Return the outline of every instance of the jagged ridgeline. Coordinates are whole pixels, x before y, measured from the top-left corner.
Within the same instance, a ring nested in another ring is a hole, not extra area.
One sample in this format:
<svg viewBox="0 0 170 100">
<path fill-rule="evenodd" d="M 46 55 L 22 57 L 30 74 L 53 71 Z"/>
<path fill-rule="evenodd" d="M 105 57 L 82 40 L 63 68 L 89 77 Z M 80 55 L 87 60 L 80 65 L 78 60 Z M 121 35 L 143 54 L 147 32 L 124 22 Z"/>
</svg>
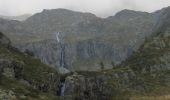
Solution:
<svg viewBox="0 0 170 100">
<path fill-rule="evenodd" d="M 141 12 L 129 10 L 124 10 L 118 13 L 114 16 L 111 16 L 107 18 L 100 18 L 90 13 L 84 13 L 62 9 L 56 9 L 52 10 L 45 10 L 30 17 L 26 20 L 21 22 L 17 21 L 12 21 L 1 19 L 0 22 L 0 28 L 11 40 L 14 45 L 19 48 L 23 50 L 23 51 L 27 49 L 33 52 L 35 56 L 41 59 L 41 61 L 45 63 L 54 67 L 60 68 L 61 67 L 66 68 L 69 70 L 86 70 L 95 71 L 101 69 L 100 63 L 103 62 L 105 66 L 103 68 L 112 68 L 112 61 L 116 64 L 127 58 L 132 52 L 132 51 L 137 49 L 143 42 L 146 37 L 151 35 L 152 28 L 157 20 L 157 15 L 154 13 Z M 60 32 L 59 37 L 56 37 L 56 33 Z M 57 39 L 61 40 L 59 43 Z"/>
<path fill-rule="evenodd" d="M 56 96 L 52 96 L 56 94 L 58 88 L 59 78 L 60 77 L 57 71 L 54 69 L 44 64 L 39 60 L 27 54 L 21 52 L 17 49 L 11 46 L 10 41 L 9 39 L 0 32 L 0 100 L 58 100 Z"/>
</svg>

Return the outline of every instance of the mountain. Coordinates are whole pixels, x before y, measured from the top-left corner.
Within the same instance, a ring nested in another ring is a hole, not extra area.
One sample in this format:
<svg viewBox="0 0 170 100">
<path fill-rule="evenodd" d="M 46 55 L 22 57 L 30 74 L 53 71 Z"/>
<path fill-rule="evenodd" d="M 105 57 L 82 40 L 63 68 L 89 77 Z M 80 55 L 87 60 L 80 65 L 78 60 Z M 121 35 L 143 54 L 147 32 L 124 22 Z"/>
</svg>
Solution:
<svg viewBox="0 0 170 100">
<path fill-rule="evenodd" d="M 60 67 L 65 68 L 69 70 L 92 70 L 90 71 L 100 70 L 100 64 L 102 61 L 105 65 L 105 69 L 112 68 L 112 63 L 118 64 L 132 54 L 133 51 L 139 48 L 140 45 L 144 42 L 145 38 L 150 36 L 157 22 L 159 16 L 154 13 L 141 12 L 129 10 L 124 10 L 118 13 L 114 16 L 111 16 L 107 18 L 101 18 L 97 17 L 93 14 L 89 13 L 84 13 L 62 9 L 55 9 L 53 10 L 45 10 L 30 17 L 26 20 L 21 22 L 15 21 L 8 21 L 1 19 L 0 22 L 0 30 L 4 32 L 11 40 L 14 45 L 19 48 L 23 51 L 27 49 L 34 52 L 35 56 L 45 63 L 54 67 Z M 59 37 L 57 35 L 59 31 Z M 60 41 L 56 40 L 59 39 Z"/>
<path fill-rule="evenodd" d="M 0 15 L 0 19 L 1 18 L 9 20 L 12 20 L 23 21 L 30 17 L 32 15 L 30 14 L 23 14 L 25 15 L 15 16 L 6 16 Z"/>
</svg>

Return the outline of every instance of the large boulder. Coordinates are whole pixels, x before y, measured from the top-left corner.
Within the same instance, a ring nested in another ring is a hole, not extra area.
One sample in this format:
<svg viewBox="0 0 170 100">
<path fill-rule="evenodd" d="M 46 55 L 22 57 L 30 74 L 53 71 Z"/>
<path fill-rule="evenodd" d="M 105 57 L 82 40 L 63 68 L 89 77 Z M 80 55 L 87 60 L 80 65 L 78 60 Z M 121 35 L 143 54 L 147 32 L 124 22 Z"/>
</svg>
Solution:
<svg viewBox="0 0 170 100">
<path fill-rule="evenodd" d="M 112 91 L 110 87 L 108 86 L 110 85 L 106 85 L 107 76 L 100 74 L 102 75 L 93 76 L 79 75 L 81 74 L 74 73 L 73 75 L 66 77 L 65 82 L 65 92 L 64 90 L 65 94 L 63 94 L 67 97 L 68 96 L 72 96 L 72 99 L 77 100 L 110 100 Z"/>
</svg>

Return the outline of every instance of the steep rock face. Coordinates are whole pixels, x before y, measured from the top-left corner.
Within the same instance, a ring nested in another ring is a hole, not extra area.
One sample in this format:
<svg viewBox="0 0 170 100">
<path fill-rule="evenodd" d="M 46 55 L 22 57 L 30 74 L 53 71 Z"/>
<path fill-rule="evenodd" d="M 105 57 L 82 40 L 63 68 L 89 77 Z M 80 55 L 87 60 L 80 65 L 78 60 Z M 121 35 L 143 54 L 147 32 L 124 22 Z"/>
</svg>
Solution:
<svg viewBox="0 0 170 100">
<path fill-rule="evenodd" d="M 97 40 L 92 40 L 82 41 L 74 43 L 59 43 L 55 40 L 48 40 L 44 41 L 35 43 L 27 44 L 23 46 L 23 45 L 18 46 L 18 47 L 24 49 L 22 50 L 27 49 L 34 52 L 35 56 L 41 59 L 45 63 L 55 67 L 58 66 L 64 67 L 70 70 L 100 70 L 100 62 L 102 61 L 108 65 L 104 66 L 107 68 L 111 68 L 112 67 L 111 63 L 114 62 L 119 62 L 125 58 L 126 58 L 127 54 L 129 55 L 131 54 L 133 50 L 131 46 L 123 47 L 109 43 L 104 43 L 103 41 Z"/>
<path fill-rule="evenodd" d="M 110 17 L 105 19 L 97 18 L 95 15 L 87 13 L 72 12 L 72 11 L 61 9 L 56 10 L 45 10 L 41 13 L 39 13 L 31 17 L 27 20 L 23 22 L 23 27 L 27 27 L 26 30 L 32 33 L 36 36 L 38 36 L 41 41 L 28 43 L 24 44 L 17 44 L 17 47 L 24 49 L 28 49 L 34 52 L 37 57 L 41 59 L 44 63 L 56 66 L 64 67 L 70 70 L 99 70 L 100 68 L 99 62 L 103 61 L 108 69 L 112 67 L 111 62 L 119 63 L 129 56 L 129 55 L 141 45 L 146 37 L 151 35 L 152 29 L 155 23 L 154 14 L 147 13 L 143 12 L 138 12 L 126 10 L 119 13 L 115 16 Z M 61 40 L 61 44 L 57 42 L 55 36 L 57 31 L 61 33 L 59 37 Z M 64 50 L 60 47 L 64 46 Z M 65 54 L 61 57 L 62 53 Z M 46 38 L 48 40 L 42 40 Z M 91 60 L 91 62 L 88 61 Z M 60 64 L 63 63 L 63 65 Z"/>
</svg>

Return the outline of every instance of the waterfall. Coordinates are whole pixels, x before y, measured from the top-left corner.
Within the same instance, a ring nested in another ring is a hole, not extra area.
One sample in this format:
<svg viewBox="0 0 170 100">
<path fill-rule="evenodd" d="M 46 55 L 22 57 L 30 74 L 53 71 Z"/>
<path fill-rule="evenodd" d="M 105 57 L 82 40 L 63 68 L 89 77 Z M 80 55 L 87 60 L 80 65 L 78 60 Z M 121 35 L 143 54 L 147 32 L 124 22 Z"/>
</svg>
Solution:
<svg viewBox="0 0 170 100">
<path fill-rule="evenodd" d="M 60 67 L 63 68 L 64 68 L 65 64 L 65 45 L 61 42 L 59 37 L 60 33 L 58 32 L 56 33 L 56 37 L 58 44 L 59 44 L 61 49 L 60 58 Z M 59 89 L 57 94 L 59 95 L 57 96 L 64 96 L 65 88 L 65 79 L 61 79 L 63 80 L 60 80 L 60 85 L 59 83 L 58 89 Z"/>
<path fill-rule="evenodd" d="M 65 82 L 61 82 L 61 91 L 60 95 L 63 96 L 64 96 L 65 88 Z"/>
<path fill-rule="evenodd" d="M 59 37 L 60 33 L 58 31 L 56 34 L 56 38 L 58 42 L 60 42 L 60 38 Z"/>
<path fill-rule="evenodd" d="M 64 80 L 60 80 L 60 83 L 58 87 L 59 88 L 58 92 L 58 96 L 64 96 L 65 88 L 65 78 Z"/>
<path fill-rule="evenodd" d="M 59 44 L 61 49 L 60 58 L 60 67 L 64 67 L 65 65 L 65 60 L 64 62 L 65 56 L 65 47 L 63 43 L 62 44 L 62 39 L 60 38 L 61 36 L 60 32 L 54 32 L 54 33 L 56 37 L 56 39 L 58 43 Z"/>
<path fill-rule="evenodd" d="M 64 62 L 65 56 L 65 46 L 60 43 L 61 49 L 60 62 L 60 66 L 63 67 L 65 66 L 65 60 Z"/>
</svg>

